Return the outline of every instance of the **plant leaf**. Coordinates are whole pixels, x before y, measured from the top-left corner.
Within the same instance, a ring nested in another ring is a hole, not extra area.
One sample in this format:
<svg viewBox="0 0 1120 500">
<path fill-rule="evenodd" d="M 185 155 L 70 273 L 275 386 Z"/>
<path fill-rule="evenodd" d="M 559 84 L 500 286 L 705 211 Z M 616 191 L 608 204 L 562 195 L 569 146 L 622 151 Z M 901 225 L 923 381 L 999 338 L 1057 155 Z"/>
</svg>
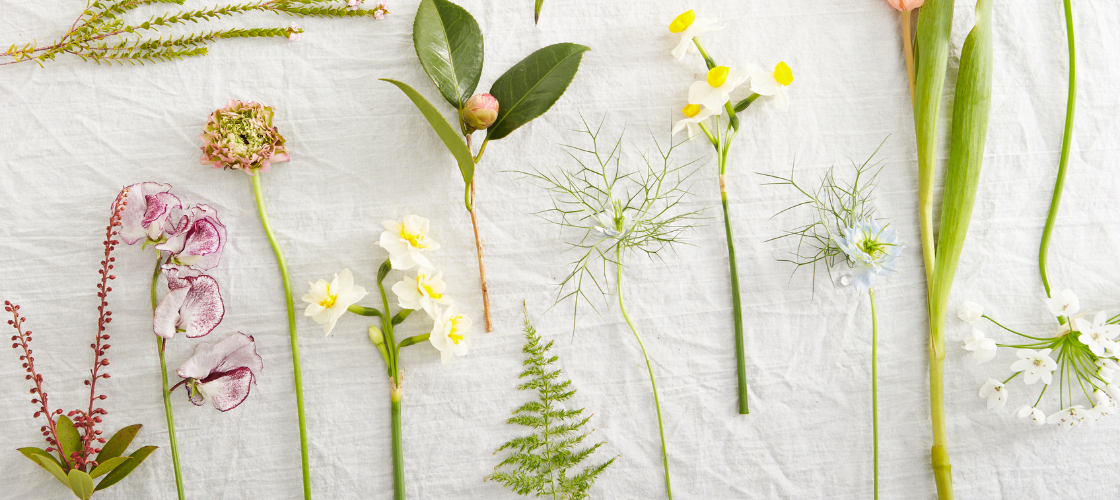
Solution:
<svg viewBox="0 0 1120 500">
<path fill-rule="evenodd" d="M 123 479 L 144 461 L 157 447 L 153 446 L 145 446 L 134 451 L 130 456 L 131 460 L 119 465 L 106 475 L 96 486 L 97 491 L 110 487 Z"/>
<path fill-rule="evenodd" d="M 423 96 L 407 84 L 391 79 L 380 79 L 395 85 L 407 95 L 421 112 L 455 158 L 459 166 L 466 186 L 465 202 L 468 211 L 472 210 L 469 193 L 469 187 L 473 179 L 475 163 L 471 152 L 457 130 L 453 128 L 434 106 Z"/>
<path fill-rule="evenodd" d="M 68 472 L 69 485 L 71 489 L 77 497 L 83 500 L 88 500 L 95 491 L 93 481 L 90 475 L 78 469 L 73 469 Z"/>
<path fill-rule="evenodd" d="M 539 19 L 540 15 L 543 5 L 543 0 L 536 0 L 535 4 L 534 13 L 534 22 L 535 24 L 539 23 Z"/>
<path fill-rule="evenodd" d="M 96 478 L 110 472 L 122 464 L 132 459 L 130 458 L 132 457 L 118 456 L 106 460 L 103 462 L 99 461 L 99 463 L 90 473 L 91 477 Z"/>
<path fill-rule="evenodd" d="M 106 443 L 102 448 L 102 451 L 98 453 L 96 460 L 99 464 L 122 455 L 142 427 L 142 424 L 136 424 L 121 429 L 114 434 Z"/>
<path fill-rule="evenodd" d="M 488 128 L 486 140 L 502 139 L 521 126 L 546 112 L 563 94 L 577 72 L 584 52 L 591 50 L 586 46 L 570 43 L 559 43 L 539 49 L 512 67 L 496 80 L 489 91 L 499 101 L 499 113 L 494 123 Z"/>
<path fill-rule="evenodd" d="M 466 101 L 473 93 L 478 83 L 483 65 L 484 53 L 482 33 L 475 19 L 463 8 L 446 0 L 423 0 L 418 9 L 413 28 L 413 36 L 416 53 L 425 71 L 447 101 L 456 109 L 461 109 Z"/>
<path fill-rule="evenodd" d="M 59 441 L 61 458 L 60 463 L 68 468 L 70 458 L 74 452 L 80 451 L 83 447 L 79 432 L 73 425 L 71 419 L 64 415 L 60 415 L 56 422 L 56 430 Z"/>
<path fill-rule="evenodd" d="M 25 455 L 33 461 L 37 463 L 52 474 L 61 482 L 65 485 L 69 486 L 69 481 L 67 476 L 60 465 L 55 459 L 44 452 L 44 455 L 33 454 L 29 456 L 25 453 Z"/>
</svg>

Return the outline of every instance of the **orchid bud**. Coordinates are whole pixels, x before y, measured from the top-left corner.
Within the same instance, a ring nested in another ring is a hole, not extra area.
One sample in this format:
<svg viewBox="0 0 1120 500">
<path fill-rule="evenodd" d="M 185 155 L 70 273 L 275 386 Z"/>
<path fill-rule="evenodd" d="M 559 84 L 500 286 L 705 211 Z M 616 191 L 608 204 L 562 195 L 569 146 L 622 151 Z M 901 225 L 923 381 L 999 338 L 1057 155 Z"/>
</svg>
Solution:
<svg viewBox="0 0 1120 500">
<path fill-rule="evenodd" d="M 901 12 L 906 12 L 923 6 L 925 0 L 886 0 L 890 5 Z"/>
<path fill-rule="evenodd" d="M 486 129 L 494 123 L 498 115 L 499 105 L 498 100 L 488 93 L 473 95 L 466 103 L 461 112 L 461 117 L 464 128 L 469 132 Z"/>
</svg>

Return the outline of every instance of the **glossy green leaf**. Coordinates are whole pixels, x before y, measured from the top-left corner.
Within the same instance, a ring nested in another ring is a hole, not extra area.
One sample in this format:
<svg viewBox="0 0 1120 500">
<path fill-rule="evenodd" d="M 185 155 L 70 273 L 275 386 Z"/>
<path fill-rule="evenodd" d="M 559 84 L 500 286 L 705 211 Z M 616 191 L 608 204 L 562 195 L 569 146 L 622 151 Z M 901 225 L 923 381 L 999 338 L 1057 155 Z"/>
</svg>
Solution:
<svg viewBox="0 0 1120 500">
<path fill-rule="evenodd" d="M 569 43 L 559 43 L 539 49 L 512 67 L 495 81 L 489 93 L 499 101 L 499 113 L 493 125 L 488 128 L 486 140 L 497 140 L 507 136 L 516 129 L 543 114 L 559 100 L 575 76 L 584 52 L 591 50 L 586 46 Z"/>
<path fill-rule="evenodd" d="M 77 497 L 83 500 L 88 500 L 95 491 L 93 481 L 90 475 L 77 469 L 71 469 L 68 474 L 70 488 Z"/>
<path fill-rule="evenodd" d="M 104 463 L 110 459 L 122 456 L 141 428 L 143 424 L 137 424 L 120 429 L 105 443 L 95 460 L 99 463 Z"/>
<path fill-rule="evenodd" d="M 536 0 L 535 4 L 534 13 L 534 22 L 535 24 L 539 23 L 539 19 L 543 5 L 543 0 Z"/>
<path fill-rule="evenodd" d="M 44 451 L 43 454 L 33 454 L 29 455 L 25 452 L 24 455 L 41 466 L 53 475 L 61 482 L 65 485 L 69 486 L 69 481 L 67 476 L 63 469 L 55 459 Z M 24 448 L 20 450 L 23 452 Z"/>
<path fill-rule="evenodd" d="M 113 485 L 123 479 L 144 461 L 157 447 L 153 446 L 145 446 L 134 451 L 130 456 L 131 460 L 119 465 L 106 475 L 96 486 L 96 490 L 100 491 Z"/>
<path fill-rule="evenodd" d="M 450 124 L 430 102 L 410 86 L 401 82 L 390 79 L 381 80 L 394 84 L 407 95 L 421 112 L 455 158 L 459 166 L 466 186 L 465 201 L 468 212 L 472 210 L 469 193 L 469 187 L 473 179 L 475 163 L 470 150 L 460 136 L 459 131 Z"/>
<path fill-rule="evenodd" d="M 420 3 L 414 23 L 413 36 L 416 53 L 424 69 L 443 96 L 454 108 L 460 109 L 476 88 L 482 71 L 484 56 L 482 32 L 474 18 L 463 8 L 446 0 L 424 0 Z"/>
<path fill-rule="evenodd" d="M 56 422 L 56 430 L 61 450 L 61 462 L 68 467 L 69 461 L 73 453 L 83 449 L 82 441 L 79 432 L 74 426 L 70 418 L 64 415 L 60 415 Z"/>
<path fill-rule="evenodd" d="M 91 477 L 96 478 L 110 472 L 122 464 L 132 459 L 131 457 L 123 456 L 117 456 L 106 460 L 103 462 L 99 461 L 98 465 L 90 472 Z"/>
</svg>

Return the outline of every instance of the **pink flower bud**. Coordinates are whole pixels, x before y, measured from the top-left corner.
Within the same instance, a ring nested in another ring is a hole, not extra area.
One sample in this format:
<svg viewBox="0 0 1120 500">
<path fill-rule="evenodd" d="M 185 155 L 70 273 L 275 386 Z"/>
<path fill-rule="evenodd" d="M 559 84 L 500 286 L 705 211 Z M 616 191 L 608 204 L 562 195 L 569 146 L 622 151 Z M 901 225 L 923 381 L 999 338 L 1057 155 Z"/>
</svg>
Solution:
<svg viewBox="0 0 1120 500">
<path fill-rule="evenodd" d="M 461 114 L 464 127 L 469 132 L 485 129 L 492 125 L 498 116 L 499 104 L 496 98 L 487 93 L 473 95 L 467 102 Z"/>
<path fill-rule="evenodd" d="M 925 0 L 887 0 L 888 3 L 894 8 L 902 12 L 909 11 L 923 6 Z"/>
</svg>

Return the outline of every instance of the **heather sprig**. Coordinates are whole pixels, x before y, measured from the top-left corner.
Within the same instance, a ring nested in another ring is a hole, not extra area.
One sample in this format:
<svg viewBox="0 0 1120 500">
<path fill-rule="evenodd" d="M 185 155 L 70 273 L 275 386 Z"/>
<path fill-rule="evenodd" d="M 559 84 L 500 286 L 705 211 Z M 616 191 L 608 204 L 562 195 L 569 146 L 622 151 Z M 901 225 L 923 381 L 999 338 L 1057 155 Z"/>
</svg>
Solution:
<svg viewBox="0 0 1120 500">
<path fill-rule="evenodd" d="M 583 500 L 589 498 L 588 492 L 594 481 L 616 458 L 579 469 L 582 463 L 605 443 L 600 442 L 581 447 L 591 432 L 582 430 L 592 416 L 583 416 L 584 409 L 566 409 L 564 403 L 570 400 L 577 391 L 571 387 L 571 380 L 561 380 L 562 371 L 551 367 L 560 358 L 549 354 L 554 342 L 543 343 L 532 324 L 526 308 L 524 325 L 526 341 L 522 351 L 529 357 L 524 362 L 525 369 L 518 378 L 529 380 L 519 385 L 518 390 L 535 392 L 535 398 L 516 409 L 506 423 L 533 429 L 533 434 L 512 439 L 497 449 L 494 454 L 507 450 L 512 453 L 501 462 L 487 479 L 499 482 L 519 495 L 562 500 Z"/>
<path fill-rule="evenodd" d="M 125 18 L 134 8 L 154 4 L 183 4 L 185 0 L 99 0 L 90 2 L 68 30 L 52 44 L 40 46 L 34 41 L 23 46 L 11 45 L 6 52 L 0 53 L 0 60 L 11 58 L 0 65 L 32 61 L 40 65 L 62 54 L 69 54 L 95 63 L 140 64 L 206 55 L 210 44 L 220 39 L 239 38 L 288 38 L 295 41 L 303 30 L 293 23 L 289 27 L 271 28 L 235 28 L 203 31 L 181 36 L 160 36 L 159 30 L 203 23 L 253 12 L 264 12 L 302 17 L 348 17 L 365 16 L 380 19 L 389 12 L 383 2 L 368 10 L 353 1 L 343 4 L 336 0 L 268 0 L 179 11 L 151 17 L 139 23 Z"/>
</svg>

